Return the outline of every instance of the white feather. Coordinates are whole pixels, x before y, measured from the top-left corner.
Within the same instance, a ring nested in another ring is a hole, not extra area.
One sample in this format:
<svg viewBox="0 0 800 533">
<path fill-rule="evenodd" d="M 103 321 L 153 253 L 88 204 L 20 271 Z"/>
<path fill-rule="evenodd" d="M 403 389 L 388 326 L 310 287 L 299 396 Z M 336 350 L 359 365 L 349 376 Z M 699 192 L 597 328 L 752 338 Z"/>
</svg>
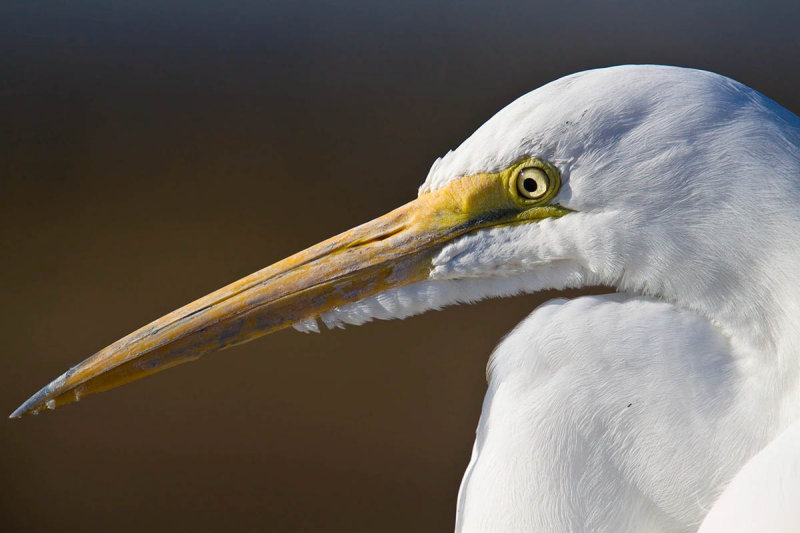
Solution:
<svg viewBox="0 0 800 533">
<path fill-rule="evenodd" d="M 704 319 L 665 302 L 618 295 L 552 301 L 539 308 L 502 341 L 493 354 L 489 366 L 489 387 L 484 403 L 473 456 L 460 490 L 458 519 L 459 531 L 590 531 L 594 532 L 691 531 L 696 528 L 716 497 L 720 484 L 731 477 L 747 459 L 763 445 L 771 422 L 759 412 L 765 406 L 757 392 L 741 384 L 739 365 L 725 336 Z"/>
<path fill-rule="evenodd" d="M 800 530 L 800 422 L 795 422 L 791 427 L 782 433 L 744 466 L 726 489 L 704 520 L 698 533 L 747 533 L 751 532 L 794 533 Z"/>
<path fill-rule="evenodd" d="M 292 327 L 298 331 L 305 333 L 319 333 L 319 327 L 318 323 L 316 319 L 312 317 L 298 321 L 292 324 Z"/>
</svg>

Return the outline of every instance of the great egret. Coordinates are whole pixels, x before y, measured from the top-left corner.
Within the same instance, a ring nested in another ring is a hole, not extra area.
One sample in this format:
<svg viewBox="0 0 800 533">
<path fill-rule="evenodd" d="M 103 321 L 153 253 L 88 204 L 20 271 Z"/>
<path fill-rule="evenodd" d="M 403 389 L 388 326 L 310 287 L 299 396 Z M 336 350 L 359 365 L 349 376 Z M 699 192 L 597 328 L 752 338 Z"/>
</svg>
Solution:
<svg viewBox="0 0 800 533">
<path fill-rule="evenodd" d="M 800 119 L 762 95 L 725 77 L 697 70 L 656 66 L 622 66 L 573 74 L 533 91 L 504 108 L 456 149 L 434 163 L 415 201 L 231 284 L 132 333 L 64 373 L 23 404 L 11 417 L 60 405 L 290 325 L 304 331 L 318 331 L 318 318 L 330 327 L 407 316 L 451 304 L 538 290 L 602 284 L 615 287 L 619 294 L 553 301 L 539 307 L 500 343 L 488 364 L 488 387 L 473 453 L 458 496 L 457 529 L 464 531 L 688 531 L 696 529 L 728 483 L 741 471 L 702 531 L 744 527 L 796 530 L 789 502 L 797 502 L 798 461 L 800 299 Z M 773 507 L 760 518 L 750 503 L 766 499 Z M 750 513 L 751 522 L 736 517 Z"/>
</svg>

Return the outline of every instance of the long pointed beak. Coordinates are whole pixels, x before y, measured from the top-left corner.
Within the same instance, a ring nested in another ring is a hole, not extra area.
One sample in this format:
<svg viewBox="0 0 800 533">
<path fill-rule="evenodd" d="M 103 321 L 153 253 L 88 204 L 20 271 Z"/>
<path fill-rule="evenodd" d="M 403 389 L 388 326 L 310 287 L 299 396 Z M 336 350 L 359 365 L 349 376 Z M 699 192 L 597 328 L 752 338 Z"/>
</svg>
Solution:
<svg viewBox="0 0 800 533">
<path fill-rule="evenodd" d="M 56 407 L 195 359 L 209 352 L 226 348 L 310 319 L 336 307 L 388 289 L 426 279 L 430 273 L 432 259 L 443 246 L 454 238 L 479 228 L 518 221 L 523 210 L 509 198 L 506 184 L 494 174 L 482 174 L 456 180 L 443 189 L 427 194 L 383 216 L 309 248 L 218 290 L 163 317 L 117 341 L 66 372 L 35 394 L 11 414 L 12 418 Z M 540 207 L 541 216 L 526 215 L 524 219 L 557 216 L 552 207 Z"/>
</svg>

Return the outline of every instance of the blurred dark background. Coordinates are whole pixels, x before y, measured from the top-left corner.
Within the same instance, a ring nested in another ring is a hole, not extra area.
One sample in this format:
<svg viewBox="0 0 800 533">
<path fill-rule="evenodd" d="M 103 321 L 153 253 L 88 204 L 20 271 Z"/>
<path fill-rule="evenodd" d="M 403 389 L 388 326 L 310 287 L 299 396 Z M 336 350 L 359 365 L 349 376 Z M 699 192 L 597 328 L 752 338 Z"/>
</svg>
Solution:
<svg viewBox="0 0 800 533">
<path fill-rule="evenodd" d="M 515 97 L 560 76 L 589 68 L 626 63 L 662 63 L 709 69 L 732 77 L 799 111 L 800 5 L 796 2 L 600 2 L 432 4 L 428 2 L 38 2 L 6 0 L 0 4 L 0 320 L 0 409 L 7 413 L 66 368 L 146 322 L 273 261 L 412 199 L 432 162 Z M 458 484 L 469 457 L 485 385 L 483 368 L 496 341 L 549 294 L 486 302 L 408 319 L 309 335 L 285 331 L 35 418 L 0 422 L 0 523 L 3 531 L 446 531 L 452 529 Z"/>
</svg>

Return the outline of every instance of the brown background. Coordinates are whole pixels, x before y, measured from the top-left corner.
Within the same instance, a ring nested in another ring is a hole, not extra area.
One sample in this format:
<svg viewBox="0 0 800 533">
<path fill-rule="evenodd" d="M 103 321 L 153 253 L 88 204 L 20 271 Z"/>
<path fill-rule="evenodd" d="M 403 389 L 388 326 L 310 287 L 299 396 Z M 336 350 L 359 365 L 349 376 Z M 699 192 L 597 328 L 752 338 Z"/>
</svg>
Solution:
<svg viewBox="0 0 800 533">
<path fill-rule="evenodd" d="M 702 7 L 650 2 L 558 2 L 559 6 L 486 2 L 433 7 L 427 2 L 310 2 L 285 4 L 192 2 L 6 2 L 0 3 L 0 337 L 0 408 L 6 413 L 67 367 L 137 327 L 232 280 L 411 199 L 435 157 L 446 152 L 510 100 L 550 80 L 586 68 L 632 62 L 653 62 L 706 68 L 734 77 L 798 112 L 799 10 L 796 3 L 706 2 Z M 300 531 L 446 531 L 452 528 L 457 488 L 469 454 L 483 394 L 485 362 L 496 341 L 548 294 L 487 302 L 407 319 L 308 336 L 286 331 L 39 417 L 0 422 L 0 522 L 4 531 Z"/>
</svg>

